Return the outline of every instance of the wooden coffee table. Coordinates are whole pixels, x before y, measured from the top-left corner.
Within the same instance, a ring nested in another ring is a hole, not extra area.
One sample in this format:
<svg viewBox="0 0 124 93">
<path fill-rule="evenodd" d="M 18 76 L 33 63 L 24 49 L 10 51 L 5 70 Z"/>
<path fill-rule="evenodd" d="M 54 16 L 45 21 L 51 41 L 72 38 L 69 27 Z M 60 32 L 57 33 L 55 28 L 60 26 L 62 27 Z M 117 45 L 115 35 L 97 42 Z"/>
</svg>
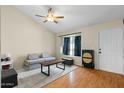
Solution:
<svg viewBox="0 0 124 93">
<path fill-rule="evenodd" d="M 60 60 L 47 61 L 39 63 L 41 64 L 41 73 L 46 74 L 44 75 L 50 76 L 50 66 L 56 64 L 56 67 L 60 69 L 65 70 L 65 67 L 64 60 L 58 59 Z M 43 70 L 43 66 L 47 66 L 48 68 L 48 73 L 44 72 Z M 63 68 L 58 66 L 58 63 L 63 63 Z"/>
</svg>

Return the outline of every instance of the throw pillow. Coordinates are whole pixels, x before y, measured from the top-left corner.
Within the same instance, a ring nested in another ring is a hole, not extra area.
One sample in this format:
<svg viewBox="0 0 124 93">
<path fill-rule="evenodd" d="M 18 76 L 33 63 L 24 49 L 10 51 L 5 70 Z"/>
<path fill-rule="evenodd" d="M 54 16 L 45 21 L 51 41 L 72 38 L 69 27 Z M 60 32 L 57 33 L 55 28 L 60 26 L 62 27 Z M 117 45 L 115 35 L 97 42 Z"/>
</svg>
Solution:
<svg viewBox="0 0 124 93">
<path fill-rule="evenodd" d="M 29 54 L 28 56 L 28 60 L 32 60 L 40 58 L 39 57 L 39 55 L 37 54 Z"/>
</svg>

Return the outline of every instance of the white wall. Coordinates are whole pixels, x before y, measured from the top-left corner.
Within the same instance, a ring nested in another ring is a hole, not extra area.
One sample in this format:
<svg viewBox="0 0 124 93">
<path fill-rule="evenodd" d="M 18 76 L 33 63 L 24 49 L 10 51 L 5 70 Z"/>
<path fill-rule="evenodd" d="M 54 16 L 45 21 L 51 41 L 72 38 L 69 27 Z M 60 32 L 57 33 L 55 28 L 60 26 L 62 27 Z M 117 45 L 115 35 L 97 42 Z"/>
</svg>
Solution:
<svg viewBox="0 0 124 93">
<path fill-rule="evenodd" d="M 93 26 L 81 28 L 77 30 L 68 31 L 64 32 L 57 33 L 56 38 L 56 49 L 57 49 L 56 53 L 57 57 L 63 57 L 60 53 L 60 47 L 59 49 L 60 45 L 60 40 L 61 40 L 59 36 L 58 38 L 58 36 L 67 34 L 77 32 L 81 32 L 82 39 L 81 42 L 81 49 L 91 49 L 95 50 L 95 68 L 98 68 L 98 32 L 104 30 L 104 29 L 119 28 L 117 27 L 121 28 L 123 27 L 122 22 L 122 20 L 113 20 L 113 21 L 101 24 L 98 24 Z M 81 57 L 72 57 L 74 60 L 76 65 L 82 65 Z"/>
<path fill-rule="evenodd" d="M 19 10 L 12 6 L 2 6 L 1 15 L 1 50 L 2 54 L 6 53 L 10 53 L 12 56 L 13 61 L 14 59 L 14 66 L 17 70 L 18 69 L 22 68 L 24 60 L 25 60 L 27 54 L 32 53 L 40 53 L 38 54 L 45 52 L 53 56 L 55 56 L 55 33 L 49 31 L 41 25 L 33 20 L 33 19 L 24 14 Z"/>
</svg>

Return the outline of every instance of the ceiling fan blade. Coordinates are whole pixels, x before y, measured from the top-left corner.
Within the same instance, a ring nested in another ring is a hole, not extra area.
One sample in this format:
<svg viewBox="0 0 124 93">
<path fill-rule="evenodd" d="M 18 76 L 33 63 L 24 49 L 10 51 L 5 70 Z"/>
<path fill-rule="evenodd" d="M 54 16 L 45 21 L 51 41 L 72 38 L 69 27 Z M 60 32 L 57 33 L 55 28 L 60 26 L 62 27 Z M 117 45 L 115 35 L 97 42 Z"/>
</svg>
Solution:
<svg viewBox="0 0 124 93">
<path fill-rule="evenodd" d="M 48 15 L 46 16 L 53 16 L 52 12 L 52 8 L 49 8 L 48 11 Z"/>
<path fill-rule="evenodd" d="M 55 16 L 55 18 L 64 18 L 64 16 Z"/>
<path fill-rule="evenodd" d="M 53 8 L 49 8 L 48 11 L 48 13 L 51 13 L 52 9 Z"/>
<path fill-rule="evenodd" d="M 35 16 L 40 17 L 44 17 L 46 16 L 36 15 Z"/>
<path fill-rule="evenodd" d="M 58 23 L 58 21 L 54 20 L 55 23 Z"/>
<path fill-rule="evenodd" d="M 48 21 L 46 20 L 42 22 L 44 22 L 44 23 Z"/>
</svg>

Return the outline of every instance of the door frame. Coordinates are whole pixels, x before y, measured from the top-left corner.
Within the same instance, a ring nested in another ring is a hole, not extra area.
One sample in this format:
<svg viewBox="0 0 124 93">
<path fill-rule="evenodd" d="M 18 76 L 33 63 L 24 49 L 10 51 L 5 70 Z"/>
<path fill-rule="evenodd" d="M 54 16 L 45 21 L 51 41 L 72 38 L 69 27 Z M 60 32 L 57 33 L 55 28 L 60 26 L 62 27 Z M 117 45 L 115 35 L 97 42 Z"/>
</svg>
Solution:
<svg viewBox="0 0 124 93">
<path fill-rule="evenodd" d="M 122 47 L 123 49 L 123 62 L 124 60 L 124 22 L 122 22 L 123 26 L 122 25 L 123 35 L 123 39 L 122 37 L 123 41 Z M 123 76 L 124 74 L 124 62 L 123 64 Z"/>
</svg>

